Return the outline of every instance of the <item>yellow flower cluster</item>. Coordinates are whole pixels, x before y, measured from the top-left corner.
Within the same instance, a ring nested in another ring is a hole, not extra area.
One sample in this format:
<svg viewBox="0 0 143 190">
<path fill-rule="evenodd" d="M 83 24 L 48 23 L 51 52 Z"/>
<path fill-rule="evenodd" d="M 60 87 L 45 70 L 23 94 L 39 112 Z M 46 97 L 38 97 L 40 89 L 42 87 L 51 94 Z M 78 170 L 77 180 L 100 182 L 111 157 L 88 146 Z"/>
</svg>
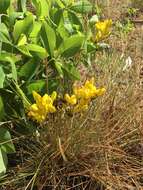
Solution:
<svg viewBox="0 0 143 190">
<path fill-rule="evenodd" d="M 96 35 L 93 39 L 93 41 L 98 42 L 106 38 L 110 35 L 112 23 L 112 20 L 111 19 L 107 19 L 107 20 L 101 22 L 97 22 L 95 25 L 96 31 Z"/>
<path fill-rule="evenodd" d="M 32 104 L 29 109 L 28 116 L 40 123 L 44 121 L 46 118 L 48 113 L 54 113 L 56 110 L 55 106 L 53 105 L 55 98 L 56 100 L 57 95 L 58 94 L 54 91 L 50 97 L 48 94 L 46 94 L 42 97 L 36 92 L 34 90 L 33 94 L 34 100 L 37 102 L 33 104 Z"/>
<path fill-rule="evenodd" d="M 75 107 L 73 107 L 73 112 L 78 112 L 88 109 L 88 105 L 92 99 L 98 96 L 100 96 L 104 94 L 105 92 L 105 88 L 103 88 L 97 89 L 94 84 L 94 78 L 90 79 L 92 80 L 87 80 L 83 86 L 79 87 L 78 87 L 74 85 L 73 88 L 73 95 L 70 96 L 69 94 L 65 94 L 65 95 L 64 99 L 65 97 L 66 102 Z"/>
<path fill-rule="evenodd" d="M 71 111 L 75 113 L 83 111 L 88 109 L 89 104 L 91 101 L 93 99 L 104 94 L 105 92 L 105 88 L 99 88 L 98 90 L 94 84 L 94 78 L 90 79 L 92 80 L 87 80 L 84 85 L 81 86 L 73 85 L 73 93 L 70 97 L 70 95 L 65 93 L 64 98 L 67 104 L 66 105 L 67 107 L 71 109 Z M 34 104 L 30 105 L 29 109 L 28 116 L 39 123 L 43 122 L 46 118 L 48 114 L 48 113 L 52 113 L 56 112 L 56 108 L 53 104 L 56 98 L 57 98 L 57 94 L 54 90 L 50 97 L 47 93 L 43 97 L 38 94 L 37 92 L 33 91 L 33 96 L 35 101 L 37 101 Z"/>
</svg>

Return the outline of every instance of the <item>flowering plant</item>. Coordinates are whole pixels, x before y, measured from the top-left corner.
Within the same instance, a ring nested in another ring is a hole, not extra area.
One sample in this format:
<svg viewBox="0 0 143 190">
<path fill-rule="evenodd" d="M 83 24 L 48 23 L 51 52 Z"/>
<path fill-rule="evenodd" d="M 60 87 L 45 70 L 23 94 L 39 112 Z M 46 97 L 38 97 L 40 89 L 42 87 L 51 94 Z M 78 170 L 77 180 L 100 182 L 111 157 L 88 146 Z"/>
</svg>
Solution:
<svg viewBox="0 0 143 190">
<path fill-rule="evenodd" d="M 82 112 L 88 109 L 88 107 L 91 101 L 97 97 L 103 95 L 105 92 L 105 88 L 99 88 L 98 90 L 94 84 L 94 78 L 93 78 L 89 80 L 86 80 L 85 84 L 81 86 L 73 85 L 73 94 L 70 96 L 67 92 L 64 96 L 64 101 L 65 99 L 66 103 L 65 109 L 67 110 L 71 109 L 69 110 L 74 113 L 81 112 Z M 33 95 L 34 99 L 36 102 L 29 107 L 28 116 L 39 123 L 40 123 L 46 120 L 48 114 L 51 113 L 58 111 L 54 105 L 54 101 L 55 101 L 57 97 L 57 93 L 54 91 L 50 96 L 47 94 L 45 94 L 42 98 L 37 92 L 33 91 Z"/>
</svg>

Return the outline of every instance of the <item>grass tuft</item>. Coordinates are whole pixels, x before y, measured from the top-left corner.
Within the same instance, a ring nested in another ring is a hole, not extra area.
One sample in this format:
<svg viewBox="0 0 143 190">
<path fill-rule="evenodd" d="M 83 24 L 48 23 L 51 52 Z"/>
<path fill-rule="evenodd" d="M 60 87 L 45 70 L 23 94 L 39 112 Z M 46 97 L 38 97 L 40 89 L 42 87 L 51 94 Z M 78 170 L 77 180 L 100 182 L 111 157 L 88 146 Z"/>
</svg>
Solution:
<svg viewBox="0 0 143 190">
<path fill-rule="evenodd" d="M 20 148 L 17 154 L 21 160 L 19 164 L 9 170 L 7 178 L 2 180 L 1 184 L 4 189 L 14 190 L 16 189 L 23 190 L 34 189 L 41 190 L 49 189 L 63 190 L 61 189 L 72 190 L 85 190 L 83 189 L 92 190 L 107 190 L 112 189 L 116 190 L 131 189 L 141 189 L 143 185 L 142 173 L 143 169 L 143 164 L 142 160 L 143 156 L 143 144 L 142 139 L 143 135 L 142 114 L 140 104 L 142 92 L 138 85 L 138 74 L 134 66 L 134 65 L 126 70 L 123 69 L 125 65 L 125 58 L 120 56 L 116 51 L 109 54 L 103 54 L 96 56 L 95 63 L 90 71 L 90 75 L 95 75 L 96 83 L 100 86 L 105 86 L 107 90 L 106 94 L 102 97 L 95 100 L 90 106 L 89 110 L 83 114 L 68 115 L 62 111 L 59 113 L 49 117 L 47 122 L 43 126 L 39 126 L 38 132 L 29 138 L 20 139 Z"/>
</svg>

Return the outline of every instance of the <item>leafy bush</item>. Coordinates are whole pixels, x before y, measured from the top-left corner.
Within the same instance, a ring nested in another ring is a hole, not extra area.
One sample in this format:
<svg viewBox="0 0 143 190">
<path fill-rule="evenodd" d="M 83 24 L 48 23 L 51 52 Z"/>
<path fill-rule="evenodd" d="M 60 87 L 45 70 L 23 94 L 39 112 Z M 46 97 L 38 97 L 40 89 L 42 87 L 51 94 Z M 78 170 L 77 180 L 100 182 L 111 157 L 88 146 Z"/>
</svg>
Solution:
<svg viewBox="0 0 143 190">
<path fill-rule="evenodd" d="M 29 1 L 23 0 L 14 1 L 6 0 L 0 0 L 1 7 L 0 8 L 0 117 L 1 121 L 5 121 L 2 125 L 10 123 L 14 124 L 16 133 L 28 134 L 36 130 L 36 124 L 28 120 L 25 112 L 27 112 L 32 102 L 32 91 L 40 92 L 40 94 L 51 93 L 55 90 L 62 94 L 66 91 L 70 90 L 72 81 L 81 79 L 77 67 L 80 63 L 84 64 L 91 63 L 92 59 L 92 54 L 102 47 L 101 41 L 105 39 L 110 33 L 110 29 L 112 22 L 108 20 L 101 22 L 96 19 L 88 19 L 88 15 L 95 11 L 91 3 L 87 0 L 79 2 L 59 0 L 52 1 L 42 0 L 33 0 L 29 3 L 32 9 L 27 9 L 26 3 Z M 1 143 L 8 140 L 8 144 L 6 141 L 4 146 L 13 146 L 8 128 L 11 129 L 7 124 L 7 128 L 3 131 L 5 139 L 1 138 Z M 10 151 L 5 148 L 1 154 L 1 158 L 3 163 L 3 169 L 7 164 L 6 153 L 15 152 L 14 148 Z"/>
</svg>

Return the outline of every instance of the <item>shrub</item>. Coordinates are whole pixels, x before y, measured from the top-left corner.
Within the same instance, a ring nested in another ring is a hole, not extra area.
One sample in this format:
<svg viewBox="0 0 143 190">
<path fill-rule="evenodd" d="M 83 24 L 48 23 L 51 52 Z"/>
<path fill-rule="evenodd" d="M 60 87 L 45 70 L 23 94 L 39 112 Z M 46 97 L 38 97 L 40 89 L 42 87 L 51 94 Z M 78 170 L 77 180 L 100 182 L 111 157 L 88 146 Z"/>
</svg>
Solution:
<svg viewBox="0 0 143 190">
<path fill-rule="evenodd" d="M 79 63 L 86 64 L 91 64 L 93 53 L 102 48 L 101 42 L 107 38 L 110 33 L 111 21 L 107 20 L 102 22 L 95 20 L 90 21 L 88 15 L 95 11 L 94 10 L 92 5 L 88 0 L 78 2 L 59 0 L 54 1 L 40 0 L 33 0 L 29 2 L 33 9 L 28 10 L 26 5 L 27 1 L 19 1 L 1 0 L 0 15 L 0 118 L 4 127 L 4 139 L 0 138 L 4 148 L 1 153 L 2 171 L 6 172 L 7 158 L 7 153 L 15 152 L 9 131 L 11 128 L 9 122 L 14 126 L 16 133 L 25 134 L 32 134 L 36 129 L 36 124 L 27 119 L 27 112 L 33 100 L 32 93 L 34 91 L 39 92 L 41 95 L 46 94 L 51 94 L 54 90 L 58 91 L 61 96 L 65 91 L 70 90 L 72 82 L 81 78 L 78 69 Z M 9 146 L 10 150 L 5 147 Z M 30 112 L 30 116 L 34 112 Z"/>
</svg>

